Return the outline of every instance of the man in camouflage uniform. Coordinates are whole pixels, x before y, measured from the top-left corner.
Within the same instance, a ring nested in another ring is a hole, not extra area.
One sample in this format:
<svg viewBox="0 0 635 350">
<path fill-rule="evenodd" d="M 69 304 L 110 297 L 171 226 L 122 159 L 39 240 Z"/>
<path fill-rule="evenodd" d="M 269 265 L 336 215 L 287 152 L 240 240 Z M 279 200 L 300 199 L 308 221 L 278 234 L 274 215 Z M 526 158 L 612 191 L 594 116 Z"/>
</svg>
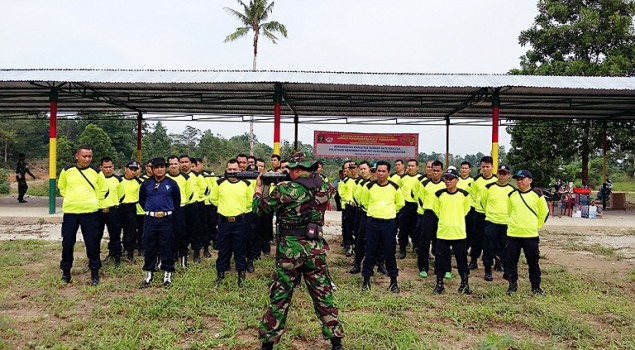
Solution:
<svg viewBox="0 0 635 350">
<path fill-rule="evenodd" d="M 270 303 L 259 325 L 259 338 L 262 343 L 262 350 L 273 349 L 273 345 L 278 342 L 284 330 L 294 288 L 298 286 L 303 275 L 307 287 L 314 304 L 316 313 L 322 324 L 322 333 L 325 339 L 330 339 L 333 350 L 342 350 L 341 339 L 344 335 L 341 323 L 338 319 L 338 310 L 334 302 L 332 286 L 326 263 L 326 253 L 329 249 L 328 244 L 321 237 L 311 238 L 311 232 L 321 231 L 324 220 L 324 214 L 329 198 L 328 184 L 323 182 L 320 176 L 311 172 L 315 170 L 315 164 L 307 160 L 304 153 L 296 152 L 289 161 L 288 171 L 292 181 L 282 183 L 273 190 L 268 198 L 263 195 L 262 179 L 258 178 L 252 206 L 253 212 L 260 216 L 276 211 L 280 227 L 280 236 L 277 246 L 277 254 L 276 265 L 270 289 Z"/>
</svg>

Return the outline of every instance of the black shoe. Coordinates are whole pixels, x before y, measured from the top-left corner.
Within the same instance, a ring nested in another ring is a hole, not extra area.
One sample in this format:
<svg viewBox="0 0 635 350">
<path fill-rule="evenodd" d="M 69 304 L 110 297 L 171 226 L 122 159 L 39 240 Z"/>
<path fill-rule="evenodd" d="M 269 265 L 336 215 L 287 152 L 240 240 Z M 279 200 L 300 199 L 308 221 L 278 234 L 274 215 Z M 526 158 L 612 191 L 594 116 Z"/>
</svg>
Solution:
<svg viewBox="0 0 635 350">
<path fill-rule="evenodd" d="M 23 200 L 19 200 L 19 203 L 26 203 L 29 201 Z"/>
<path fill-rule="evenodd" d="M 153 272 L 151 271 L 146 271 L 146 275 L 144 279 L 141 283 L 139 287 L 141 289 L 149 287 L 152 281 L 153 277 Z"/>
<path fill-rule="evenodd" d="M 461 275 L 461 282 L 459 287 L 458 290 L 459 293 L 465 294 L 467 295 L 472 294 L 472 290 L 470 289 L 469 284 L 468 276 L 465 274 L 463 275 Z"/>
<path fill-rule="evenodd" d="M 484 279 L 486 281 L 493 281 L 492 270 L 491 272 L 491 267 L 487 267 L 485 268 Z"/>
<path fill-rule="evenodd" d="M 534 287 L 536 288 L 532 288 L 532 293 L 535 295 L 546 295 L 546 292 L 539 287 Z"/>
<path fill-rule="evenodd" d="M 256 272 L 255 271 L 254 263 L 253 260 L 249 259 L 248 261 L 247 259 L 247 272 L 252 273 Z"/>
<path fill-rule="evenodd" d="M 346 251 L 345 256 L 350 257 L 354 255 L 354 252 L 353 245 L 349 245 L 346 247 Z"/>
<path fill-rule="evenodd" d="M 217 278 L 214 283 L 214 288 L 216 288 L 220 286 L 225 277 L 225 273 L 224 272 L 221 272 L 217 273 Z"/>
<path fill-rule="evenodd" d="M 407 249 L 403 248 L 402 249 L 401 248 L 397 257 L 399 259 L 405 259 L 406 255 L 406 250 Z"/>
<path fill-rule="evenodd" d="M 134 263 L 134 251 L 132 250 L 128 250 L 126 253 L 126 258 L 129 263 Z"/>
<path fill-rule="evenodd" d="M 119 267 L 121 263 L 121 256 L 116 255 L 118 256 L 113 256 L 113 260 L 112 258 L 115 267 Z"/>
<path fill-rule="evenodd" d="M 206 258 L 211 258 L 212 256 L 209 250 L 209 248 L 207 245 L 205 248 L 204 246 L 204 251 L 203 256 Z"/>
<path fill-rule="evenodd" d="M 443 293 L 444 291 L 444 287 L 443 276 L 440 276 L 442 277 L 437 279 L 437 283 L 432 293 L 438 295 Z"/>
<path fill-rule="evenodd" d="M 343 350 L 342 344 L 341 343 L 341 339 L 339 338 L 331 338 L 331 346 L 332 344 L 331 350 Z"/>
<path fill-rule="evenodd" d="M 244 282 L 246 278 L 246 274 L 245 271 L 239 271 L 238 274 L 238 279 L 237 283 L 239 288 L 241 288 L 242 287 Z"/>
<path fill-rule="evenodd" d="M 216 251 L 218 251 L 217 241 L 216 240 L 212 240 L 212 248 Z"/>
<path fill-rule="evenodd" d="M 179 259 L 180 264 L 181 268 L 186 269 L 187 269 L 188 265 L 187 256 L 181 256 Z"/>
<path fill-rule="evenodd" d="M 260 350 L 273 350 L 274 343 L 269 342 L 267 343 L 262 343 Z"/>
<path fill-rule="evenodd" d="M 370 277 L 364 277 L 362 287 L 362 292 L 365 292 L 370 290 L 371 288 L 370 281 Z"/>
<path fill-rule="evenodd" d="M 144 255 L 144 250 L 142 249 L 138 249 L 138 256 L 143 257 Z"/>
<path fill-rule="evenodd" d="M 100 281 L 99 274 L 99 270 L 97 269 L 93 270 L 91 270 L 91 283 L 90 281 L 91 286 L 96 286 L 98 285 Z"/>
<path fill-rule="evenodd" d="M 517 292 L 518 286 L 516 282 L 510 282 L 506 294 L 510 296 Z"/>
<path fill-rule="evenodd" d="M 193 250 L 193 262 L 196 263 L 201 263 L 200 249 L 195 249 L 197 250 Z"/>
<path fill-rule="evenodd" d="M 390 284 L 389 289 L 392 293 L 396 293 L 396 294 L 400 293 L 400 289 L 396 280 L 392 280 Z"/>
<path fill-rule="evenodd" d="M 349 271 L 350 274 L 356 274 L 361 272 L 361 263 L 357 262 L 354 262 L 352 267 Z"/>
<path fill-rule="evenodd" d="M 388 272 L 387 271 L 385 263 L 381 262 L 383 263 L 379 263 L 377 267 L 377 272 L 378 272 L 383 275 L 387 275 Z"/>
<path fill-rule="evenodd" d="M 476 261 L 474 260 L 472 260 L 468 265 L 468 269 L 473 270 L 478 269 L 478 265 Z"/>
<path fill-rule="evenodd" d="M 61 281 L 67 284 L 69 284 L 70 283 L 72 279 L 71 275 L 71 271 L 69 270 L 63 270 L 63 275 L 62 273 Z"/>
</svg>

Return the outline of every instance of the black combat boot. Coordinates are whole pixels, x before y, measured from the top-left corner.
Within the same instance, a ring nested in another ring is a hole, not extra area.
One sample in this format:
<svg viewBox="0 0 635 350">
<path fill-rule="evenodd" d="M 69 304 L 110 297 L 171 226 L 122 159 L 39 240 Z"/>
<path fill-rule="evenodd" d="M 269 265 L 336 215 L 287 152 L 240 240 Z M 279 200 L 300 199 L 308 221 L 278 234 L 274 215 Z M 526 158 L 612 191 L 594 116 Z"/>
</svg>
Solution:
<svg viewBox="0 0 635 350">
<path fill-rule="evenodd" d="M 204 248 L 204 252 L 203 254 L 205 258 L 210 258 L 212 257 L 211 253 L 209 249 L 209 246 L 205 246 Z"/>
<path fill-rule="evenodd" d="M 71 275 L 71 271 L 70 269 L 67 269 L 63 270 L 63 275 L 62 273 L 61 281 L 67 284 L 69 284 L 70 283 L 72 279 Z"/>
<path fill-rule="evenodd" d="M 399 249 L 398 259 L 405 259 L 406 255 L 406 248 L 404 247 Z"/>
<path fill-rule="evenodd" d="M 397 278 L 395 277 L 391 277 L 390 283 L 389 290 L 394 293 L 400 293 L 400 289 L 397 282 Z"/>
<path fill-rule="evenodd" d="M 239 271 L 238 274 L 238 279 L 237 283 L 239 288 L 242 288 L 244 282 L 246 278 L 246 272 L 244 271 Z"/>
<path fill-rule="evenodd" d="M 541 289 L 539 284 L 533 285 L 532 283 L 532 293 L 535 295 L 545 295 L 546 293 L 545 291 Z"/>
<path fill-rule="evenodd" d="M 217 278 L 214 283 L 214 287 L 216 288 L 220 286 L 225 277 L 225 273 L 223 272 L 218 272 L 217 274 Z"/>
<path fill-rule="evenodd" d="M 377 264 L 377 272 L 378 272 L 383 275 L 387 275 L 387 269 L 385 263 L 382 261 Z"/>
<path fill-rule="evenodd" d="M 273 350 L 274 343 L 270 342 L 265 342 L 267 343 L 262 343 L 260 350 Z"/>
<path fill-rule="evenodd" d="M 438 295 L 443 293 L 444 291 L 444 282 L 443 277 L 445 276 L 439 275 L 437 277 L 437 282 L 435 287 L 433 291 L 433 294 L 437 294 Z"/>
<path fill-rule="evenodd" d="M 91 270 L 91 283 L 90 281 L 91 286 L 96 286 L 98 285 L 100 280 L 99 275 L 99 269 L 95 269 Z"/>
<path fill-rule="evenodd" d="M 371 289 L 370 282 L 370 276 L 365 276 L 363 277 L 362 292 L 368 291 Z"/>
<path fill-rule="evenodd" d="M 475 258 L 471 258 L 471 260 L 469 264 L 468 265 L 468 269 L 473 270 L 478 269 L 477 259 Z"/>
<path fill-rule="evenodd" d="M 467 274 L 466 273 L 462 273 L 460 274 L 461 282 L 457 292 L 461 293 L 466 294 L 468 295 L 473 293 L 469 286 L 469 279 Z"/>
<path fill-rule="evenodd" d="M 343 350 L 343 348 L 341 342 L 341 338 L 331 338 L 331 350 Z"/>
<path fill-rule="evenodd" d="M 187 269 L 188 265 L 188 259 L 187 255 L 186 255 L 179 257 L 179 260 L 181 268 L 186 269 Z"/>
<path fill-rule="evenodd" d="M 492 267 L 490 266 L 485 266 L 484 280 L 487 281 L 493 281 L 492 271 Z"/>
<path fill-rule="evenodd" d="M 116 255 L 112 257 L 114 264 L 115 267 L 119 267 L 121 263 L 121 257 L 120 255 Z"/>
<path fill-rule="evenodd" d="M 193 250 L 193 262 L 195 263 L 199 263 L 201 262 L 200 249 L 195 249 L 197 250 Z"/>
<path fill-rule="evenodd" d="M 354 260 L 353 265 L 349 272 L 351 274 L 356 274 L 361 272 L 361 263 Z"/>
<path fill-rule="evenodd" d="M 510 280 L 509 285 L 506 294 L 510 296 L 517 292 L 518 288 L 517 282 L 511 282 Z"/>
<path fill-rule="evenodd" d="M 134 250 L 130 250 L 126 251 L 126 258 L 129 263 L 134 263 Z"/>
<path fill-rule="evenodd" d="M 501 260 L 497 258 L 495 258 L 494 271 L 501 272 L 503 272 L 503 267 L 501 263 Z"/>
<path fill-rule="evenodd" d="M 141 283 L 139 288 L 145 288 L 149 287 L 152 281 L 153 277 L 153 272 L 151 271 L 146 271 L 146 275 L 144 279 Z"/>
<path fill-rule="evenodd" d="M 248 259 L 247 262 L 247 272 L 251 273 L 255 272 L 254 261 L 253 259 Z"/>
</svg>

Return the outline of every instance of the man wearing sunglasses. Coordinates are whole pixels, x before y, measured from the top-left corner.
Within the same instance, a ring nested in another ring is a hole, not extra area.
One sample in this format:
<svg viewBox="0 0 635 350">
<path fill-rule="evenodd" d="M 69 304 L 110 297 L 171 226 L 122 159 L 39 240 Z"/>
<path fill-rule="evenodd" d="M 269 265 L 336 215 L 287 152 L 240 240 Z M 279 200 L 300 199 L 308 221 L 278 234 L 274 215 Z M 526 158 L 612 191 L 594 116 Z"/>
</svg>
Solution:
<svg viewBox="0 0 635 350">
<path fill-rule="evenodd" d="M 147 274 L 139 287 L 143 288 L 147 287 L 152 283 L 153 273 L 156 269 L 157 253 L 162 261 L 160 267 L 164 272 L 163 284 L 166 289 L 172 285 L 171 276 L 174 271 L 173 240 L 174 234 L 174 211 L 180 206 L 181 200 L 180 190 L 177 183 L 170 178 L 166 177 L 166 163 L 164 158 L 160 157 L 152 159 L 153 176 L 142 183 L 139 193 L 139 202 L 146 212 L 143 241 L 144 253 L 144 264 L 143 269 Z"/>
<path fill-rule="evenodd" d="M 515 188 L 507 182 L 510 177 L 510 168 L 506 165 L 499 165 L 497 173 L 497 181 L 486 185 L 481 197 L 482 206 L 485 208 L 485 225 L 483 245 L 483 263 L 485 271 L 484 276 L 485 281 L 493 281 L 492 271 L 492 267 L 496 259 L 500 260 L 503 266 L 506 266 L 507 226 L 509 217 L 507 201 L 509 195 Z M 503 273 L 503 278 L 507 278 L 507 274 Z"/>
</svg>

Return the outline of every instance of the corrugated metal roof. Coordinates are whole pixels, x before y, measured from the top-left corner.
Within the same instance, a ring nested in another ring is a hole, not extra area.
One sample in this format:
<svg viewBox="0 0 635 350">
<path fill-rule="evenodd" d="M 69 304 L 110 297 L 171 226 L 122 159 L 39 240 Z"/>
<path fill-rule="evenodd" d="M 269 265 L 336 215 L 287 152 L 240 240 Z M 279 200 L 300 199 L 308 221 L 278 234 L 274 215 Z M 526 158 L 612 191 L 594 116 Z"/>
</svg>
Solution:
<svg viewBox="0 0 635 350">
<path fill-rule="evenodd" d="M 328 122 L 333 120 L 355 123 L 375 123 L 378 117 L 388 124 L 412 124 L 434 122 L 448 118 L 454 123 L 470 119 L 491 120 L 493 91 L 499 91 L 501 106 L 501 117 L 511 119 L 635 119 L 635 78 L 621 77 L 590 77 L 528 76 L 489 74 L 440 74 L 282 71 L 167 70 L 23 69 L 0 69 L 0 111 L 6 114 L 46 112 L 49 107 L 49 91 L 54 87 L 59 93 L 59 111 L 78 112 L 135 112 L 172 115 L 179 113 L 191 114 L 193 119 L 199 118 L 198 114 L 217 115 L 216 120 L 231 121 L 242 120 L 243 115 L 260 115 L 262 121 L 270 121 L 273 113 L 273 99 L 276 83 L 282 88 L 284 101 L 282 112 L 286 116 L 298 115 L 301 122 Z M 206 120 L 215 119 L 209 116 L 201 117 Z"/>
</svg>

